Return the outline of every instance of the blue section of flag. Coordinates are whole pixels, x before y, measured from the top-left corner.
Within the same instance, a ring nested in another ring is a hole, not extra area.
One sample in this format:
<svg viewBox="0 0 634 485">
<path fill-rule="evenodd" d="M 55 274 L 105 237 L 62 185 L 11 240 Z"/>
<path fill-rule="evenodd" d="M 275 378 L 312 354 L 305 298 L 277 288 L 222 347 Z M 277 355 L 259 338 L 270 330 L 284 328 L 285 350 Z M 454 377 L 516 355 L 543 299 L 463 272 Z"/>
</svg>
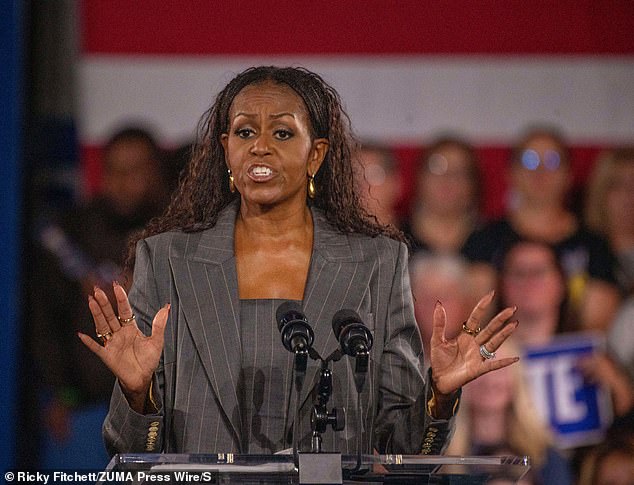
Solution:
<svg viewBox="0 0 634 485">
<path fill-rule="evenodd" d="M 0 382 L 2 386 L 3 394 L 0 400 L 0 472 L 15 465 L 15 434 L 17 390 L 16 374 L 19 349 L 19 269 L 20 252 L 19 248 L 20 226 L 21 144 L 22 57 L 22 15 L 21 8 L 24 3 L 19 0 L 0 0 L 0 75 L 0 246 L 2 253 L 0 260 L 0 295 L 2 295 L 2 330 L 0 330 Z"/>
</svg>

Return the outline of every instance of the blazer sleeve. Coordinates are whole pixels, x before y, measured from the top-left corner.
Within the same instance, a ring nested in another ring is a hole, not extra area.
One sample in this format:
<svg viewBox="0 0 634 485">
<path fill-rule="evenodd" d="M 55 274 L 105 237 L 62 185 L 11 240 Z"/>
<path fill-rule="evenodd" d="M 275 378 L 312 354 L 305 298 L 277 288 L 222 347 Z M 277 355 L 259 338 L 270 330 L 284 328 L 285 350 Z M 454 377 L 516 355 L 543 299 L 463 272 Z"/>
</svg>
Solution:
<svg viewBox="0 0 634 485">
<path fill-rule="evenodd" d="M 143 415 L 132 410 L 117 380 L 114 386 L 108 413 L 104 421 L 102 431 L 105 444 L 110 455 L 121 453 L 156 452 L 161 451 L 163 444 L 163 428 L 164 422 L 162 397 L 164 380 L 162 357 L 158 368 L 153 378 L 152 387 L 152 397 L 158 412 L 151 414 Z M 129 296 L 130 302 L 140 330 L 146 335 L 150 335 L 152 322 L 155 315 L 164 303 L 160 302 L 156 287 L 150 249 L 146 241 L 142 240 L 137 245 L 133 284 Z"/>
<path fill-rule="evenodd" d="M 414 315 L 413 301 L 408 270 L 408 252 L 405 244 L 400 243 L 396 260 L 394 275 L 389 293 L 388 310 L 385 325 L 385 343 L 380 365 L 379 407 L 375 425 L 375 448 L 381 453 L 418 454 L 440 454 L 447 446 L 455 425 L 455 419 L 443 420 L 433 418 L 427 411 L 427 403 L 431 397 L 431 373 L 425 374 L 423 368 L 423 351 L 421 338 Z"/>
</svg>

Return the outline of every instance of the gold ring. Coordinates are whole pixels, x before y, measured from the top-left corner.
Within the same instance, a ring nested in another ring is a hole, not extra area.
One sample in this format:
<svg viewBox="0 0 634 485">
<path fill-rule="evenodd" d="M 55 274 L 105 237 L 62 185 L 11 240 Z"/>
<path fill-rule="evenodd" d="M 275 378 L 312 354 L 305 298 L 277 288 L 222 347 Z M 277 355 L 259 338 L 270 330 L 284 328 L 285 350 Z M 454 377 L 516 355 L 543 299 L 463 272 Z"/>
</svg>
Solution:
<svg viewBox="0 0 634 485">
<path fill-rule="evenodd" d="M 117 317 L 119 321 L 122 326 L 129 324 L 136 318 L 135 314 L 132 314 L 131 317 L 127 318 L 123 318 L 119 316 Z"/>
<path fill-rule="evenodd" d="M 110 330 L 102 334 L 98 332 L 96 334 L 97 337 L 101 339 L 104 345 L 105 345 L 105 343 L 111 339 L 113 334 Z"/>
<path fill-rule="evenodd" d="M 467 322 L 465 320 L 462 325 L 462 331 L 464 331 L 466 333 L 475 337 L 476 336 L 479 334 L 481 330 L 480 326 L 476 329 L 475 330 L 471 329 L 467 326 Z"/>
</svg>

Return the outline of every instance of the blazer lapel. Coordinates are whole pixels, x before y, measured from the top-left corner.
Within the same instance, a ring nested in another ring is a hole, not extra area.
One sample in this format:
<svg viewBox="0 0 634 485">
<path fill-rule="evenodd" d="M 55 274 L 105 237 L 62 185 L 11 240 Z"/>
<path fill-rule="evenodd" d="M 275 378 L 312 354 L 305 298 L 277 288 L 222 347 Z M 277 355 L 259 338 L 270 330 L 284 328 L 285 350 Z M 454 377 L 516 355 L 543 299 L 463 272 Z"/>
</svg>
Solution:
<svg viewBox="0 0 634 485">
<path fill-rule="evenodd" d="M 349 237 L 332 227 L 320 210 L 313 209 L 314 237 L 313 253 L 304 296 L 303 309 L 315 333 L 314 347 L 322 358 L 326 358 L 340 346 L 332 329 L 332 317 L 338 310 L 346 308 L 358 311 L 367 289 L 374 262 L 364 260 L 360 251 L 354 251 L 351 246 Z M 319 363 L 313 362 L 306 377 L 301 402 L 307 399 L 318 380 Z"/>
<path fill-rule="evenodd" d="M 235 219 L 237 212 L 237 204 L 233 203 L 221 213 L 217 223 L 214 227 L 201 233 L 196 247 L 186 248 L 182 258 L 173 254 L 170 259 L 176 287 L 185 316 L 185 320 L 196 348 L 217 398 L 235 435 L 236 443 L 240 444 L 241 428 L 242 421 L 238 396 L 238 390 L 241 365 L 241 346 L 239 320 L 239 305 L 238 286 L 233 245 Z"/>
</svg>

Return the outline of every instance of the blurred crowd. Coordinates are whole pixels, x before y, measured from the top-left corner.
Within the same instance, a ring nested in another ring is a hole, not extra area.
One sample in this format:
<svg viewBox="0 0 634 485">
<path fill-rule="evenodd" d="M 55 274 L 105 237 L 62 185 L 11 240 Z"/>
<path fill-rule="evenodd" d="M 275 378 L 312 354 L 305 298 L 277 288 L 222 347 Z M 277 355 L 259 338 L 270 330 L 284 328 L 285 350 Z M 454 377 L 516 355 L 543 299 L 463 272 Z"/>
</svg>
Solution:
<svg viewBox="0 0 634 485">
<path fill-rule="evenodd" d="M 583 203 L 571 204 L 573 163 L 564 135 L 554 127 L 535 125 L 518 134 L 516 145 L 510 150 L 505 172 L 497 174 L 509 183 L 504 216 L 493 221 L 483 214 L 484 183 L 478 150 L 464 137 L 446 133 L 427 143 L 417 161 L 414 180 L 404 180 L 399 159 L 390 148 L 366 139 L 360 146 L 356 179 L 367 210 L 381 222 L 401 229 L 410 241 L 410 275 L 417 319 L 426 350 L 429 344 L 433 306 L 438 299 L 444 304 L 450 324 L 446 337 L 456 336 L 467 313 L 482 295 L 495 288 L 497 307 L 517 306 L 515 317 L 520 323 L 512 342 L 498 350 L 500 354 L 521 355 L 528 348 L 543 346 L 563 335 L 590 334 L 602 345 L 576 363 L 584 379 L 600 385 L 610 397 L 610 418 L 600 435 L 582 446 L 561 446 L 528 385 L 523 362 L 477 380 L 464 389 L 458 425 L 448 453 L 464 455 L 509 454 L 531 456 L 533 467 L 524 484 L 632 484 L 634 480 L 634 206 L 634 148 L 617 148 L 601 154 L 584 186 Z M 33 379 L 32 394 L 38 413 L 32 419 L 40 437 L 39 466 L 50 468 L 103 468 L 108 460 L 100 440 L 100 426 L 106 411 L 112 385 L 111 373 L 81 345 L 76 332 L 93 333 L 86 297 L 95 284 L 108 289 L 115 280 L 128 287 L 131 276 L 122 272 L 128 237 L 164 210 L 190 152 L 188 144 L 170 152 L 160 149 L 152 134 L 140 127 L 127 127 L 114 133 L 103 149 L 101 191 L 69 210 L 34 222 L 34 263 L 28 283 L 31 320 L 27 337 Z M 403 205 L 404 193 L 412 194 Z"/>
<path fill-rule="evenodd" d="M 411 244 L 410 275 L 417 319 L 426 350 L 431 336 L 431 315 L 436 300 L 443 302 L 450 324 L 446 337 L 455 337 L 461 330 L 463 320 L 479 297 L 492 289 L 496 291 L 497 309 L 516 306 L 519 325 L 511 341 L 497 352 L 505 356 L 525 354 L 576 337 L 591 336 L 592 350 L 579 356 L 573 365 L 580 378 L 597 387 L 611 402 L 599 432 L 575 442 L 564 442 L 552 426 L 539 391 L 530 385 L 530 374 L 525 361 L 475 380 L 465 387 L 456 431 L 447 453 L 459 455 L 530 455 L 533 467 L 521 484 L 634 484 L 634 149 L 617 147 L 600 155 L 582 189 L 581 199 L 573 200 L 573 160 L 562 131 L 552 126 L 533 126 L 518 134 L 517 142 L 509 152 L 505 173 L 496 174 L 508 182 L 508 195 L 504 215 L 492 220 L 484 216 L 482 168 L 486 161 L 479 159 L 477 149 L 460 135 L 443 135 L 431 141 L 417 161 L 411 200 L 403 211 L 398 204 L 405 181 L 399 179 L 398 165 L 388 148 L 367 142 L 359 155 L 363 169 L 358 179 L 369 209 L 381 222 L 395 224 L 407 235 Z M 557 381 L 555 393 L 573 390 L 579 383 Z"/>
</svg>

